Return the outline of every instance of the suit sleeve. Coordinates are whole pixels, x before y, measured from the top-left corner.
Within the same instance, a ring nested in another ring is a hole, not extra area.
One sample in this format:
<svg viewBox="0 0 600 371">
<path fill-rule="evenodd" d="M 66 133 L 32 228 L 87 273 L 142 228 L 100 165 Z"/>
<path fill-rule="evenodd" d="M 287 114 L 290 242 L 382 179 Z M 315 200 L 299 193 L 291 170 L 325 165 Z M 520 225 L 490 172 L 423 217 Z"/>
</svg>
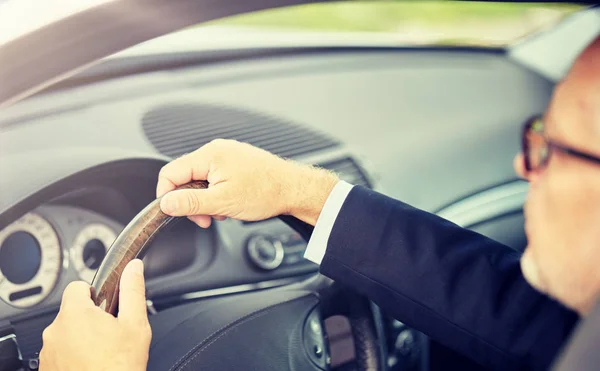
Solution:
<svg viewBox="0 0 600 371">
<path fill-rule="evenodd" d="M 577 321 L 578 316 L 555 301 L 533 289 L 525 280 L 520 269 L 520 254 L 508 247 L 428 213 L 360 186 L 356 186 L 351 190 L 342 207 L 330 234 L 325 255 L 320 266 L 321 273 L 362 293 L 379 305 L 385 312 L 450 348 L 493 370 L 546 370 Z"/>
</svg>

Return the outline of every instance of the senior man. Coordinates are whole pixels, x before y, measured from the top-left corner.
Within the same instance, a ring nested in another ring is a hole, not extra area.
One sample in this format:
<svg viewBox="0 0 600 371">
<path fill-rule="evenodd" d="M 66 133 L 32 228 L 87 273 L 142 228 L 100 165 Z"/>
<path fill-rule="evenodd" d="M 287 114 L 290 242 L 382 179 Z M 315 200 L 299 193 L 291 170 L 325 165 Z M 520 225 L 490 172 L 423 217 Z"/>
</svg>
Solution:
<svg viewBox="0 0 600 371">
<path fill-rule="evenodd" d="M 187 216 L 201 227 L 208 227 L 213 219 L 233 218 L 254 221 L 288 213 L 316 227 L 305 256 L 319 265 L 322 273 L 355 289 L 379 304 L 386 312 L 491 369 L 548 369 L 581 315 L 585 316 L 593 309 L 600 296 L 600 91 L 600 37 L 579 56 L 566 78 L 558 84 L 545 114 L 527 120 L 523 133 L 523 152 L 515 158 L 515 171 L 531 183 L 524 211 L 528 246 L 522 256 L 505 246 L 425 212 L 370 190 L 345 183 L 332 173 L 279 158 L 263 150 L 235 141 L 217 140 L 166 165 L 160 172 L 157 189 L 163 211 L 173 216 Z M 142 263 L 136 260 L 127 267 L 121 281 L 119 317 L 115 319 L 94 307 L 89 297 L 89 286 L 80 282 L 71 284 L 65 291 L 60 312 L 55 321 L 45 332 L 40 367 L 42 371 L 63 370 L 145 370 L 151 333 L 145 310 Z M 209 180 L 210 186 L 205 190 L 174 190 L 177 186 L 193 180 Z"/>
</svg>

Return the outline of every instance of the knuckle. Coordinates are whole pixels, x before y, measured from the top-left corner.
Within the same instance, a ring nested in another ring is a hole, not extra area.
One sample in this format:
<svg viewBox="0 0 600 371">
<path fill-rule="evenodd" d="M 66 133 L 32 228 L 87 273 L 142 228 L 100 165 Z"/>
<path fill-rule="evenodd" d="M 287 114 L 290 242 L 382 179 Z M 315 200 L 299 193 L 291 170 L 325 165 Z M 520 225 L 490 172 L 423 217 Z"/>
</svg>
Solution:
<svg viewBox="0 0 600 371">
<path fill-rule="evenodd" d="M 177 160 L 188 157 L 188 155 L 191 153 L 187 152 L 185 153 L 184 153 L 180 155 L 171 162 L 179 161 Z"/>
<path fill-rule="evenodd" d="M 217 138 L 212 140 L 211 139 L 210 144 L 214 145 L 218 145 L 223 143 L 226 140 L 222 138 Z"/>
<path fill-rule="evenodd" d="M 52 326 L 54 325 L 50 325 L 43 330 L 42 335 L 42 339 L 44 344 L 51 341 L 53 337 L 53 333 Z"/>
<path fill-rule="evenodd" d="M 233 146 L 240 143 L 237 141 L 232 139 L 228 139 L 218 138 L 213 140 L 209 143 L 211 152 L 214 154 L 220 154 L 231 149 L 232 145 Z"/>
<path fill-rule="evenodd" d="M 159 173 L 159 177 L 167 178 L 167 180 L 171 174 L 178 168 L 182 166 L 182 164 L 185 160 L 185 159 L 190 154 L 186 153 L 174 159 L 160 168 Z"/>
<path fill-rule="evenodd" d="M 222 146 L 227 144 L 231 142 L 232 141 L 231 139 L 217 138 L 215 139 L 213 139 L 210 143 L 214 146 Z"/>
<path fill-rule="evenodd" d="M 217 138 L 218 139 L 214 139 L 207 144 L 204 148 L 205 149 L 210 153 L 220 152 L 218 151 L 226 144 L 226 140 L 225 139 Z"/>
<path fill-rule="evenodd" d="M 160 169 L 159 174 L 158 173 L 159 178 L 167 178 L 167 174 L 168 174 L 170 167 L 168 163 L 167 165 L 165 165 Z"/>
<path fill-rule="evenodd" d="M 145 340 L 150 341 L 152 337 L 152 332 L 151 327 L 147 319 L 140 324 L 140 330 L 139 328 L 140 334 Z"/>
<path fill-rule="evenodd" d="M 187 198 L 187 203 L 191 214 L 196 214 L 200 213 L 201 204 L 199 199 L 192 193 L 194 192 L 189 192 Z"/>
</svg>

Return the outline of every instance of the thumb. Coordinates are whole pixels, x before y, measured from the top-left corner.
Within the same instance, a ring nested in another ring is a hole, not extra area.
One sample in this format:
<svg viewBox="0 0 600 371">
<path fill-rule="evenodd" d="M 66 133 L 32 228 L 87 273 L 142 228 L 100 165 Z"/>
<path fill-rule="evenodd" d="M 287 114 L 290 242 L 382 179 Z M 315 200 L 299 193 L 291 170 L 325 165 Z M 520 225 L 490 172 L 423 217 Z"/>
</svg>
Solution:
<svg viewBox="0 0 600 371">
<path fill-rule="evenodd" d="M 145 285 L 143 273 L 144 268 L 143 263 L 140 259 L 135 259 L 128 263 L 123 272 L 120 280 L 119 301 L 119 307 L 118 320 L 136 325 L 147 323 L 147 313 L 145 289 Z"/>
<path fill-rule="evenodd" d="M 219 204 L 223 201 L 216 197 L 216 190 L 209 188 L 208 189 L 196 190 L 187 189 L 183 190 L 177 190 L 169 192 L 162 197 L 160 205 L 163 212 L 169 215 L 174 216 L 210 215 L 217 215 L 220 208 Z"/>
</svg>

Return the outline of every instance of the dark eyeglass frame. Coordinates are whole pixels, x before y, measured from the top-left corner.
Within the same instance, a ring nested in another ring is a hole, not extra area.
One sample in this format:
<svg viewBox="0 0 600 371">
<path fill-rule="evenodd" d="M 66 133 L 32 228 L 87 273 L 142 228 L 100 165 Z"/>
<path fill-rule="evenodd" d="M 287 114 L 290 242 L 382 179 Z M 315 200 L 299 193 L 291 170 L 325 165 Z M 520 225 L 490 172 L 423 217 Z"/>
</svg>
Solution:
<svg viewBox="0 0 600 371">
<path fill-rule="evenodd" d="M 528 140 L 528 134 L 533 130 L 532 128 L 535 123 L 539 121 L 543 121 L 542 115 L 534 115 L 525 122 L 523 128 L 521 142 L 524 159 L 525 170 L 528 172 L 544 169 L 548 164 L 553 151 L 559 151 L 570 156 L 591 162 L 600 165 L 600 157 L 587 152 L 578 150 L 573 148 L 556 142 L 547 137 L 544 132 L 536 132 L 543 140 L 544 144 L 547 148 L 547 155 L 540 161 L 536 167 L 532 166 L 531 155 L 532 147 Z"/>
</svg>

